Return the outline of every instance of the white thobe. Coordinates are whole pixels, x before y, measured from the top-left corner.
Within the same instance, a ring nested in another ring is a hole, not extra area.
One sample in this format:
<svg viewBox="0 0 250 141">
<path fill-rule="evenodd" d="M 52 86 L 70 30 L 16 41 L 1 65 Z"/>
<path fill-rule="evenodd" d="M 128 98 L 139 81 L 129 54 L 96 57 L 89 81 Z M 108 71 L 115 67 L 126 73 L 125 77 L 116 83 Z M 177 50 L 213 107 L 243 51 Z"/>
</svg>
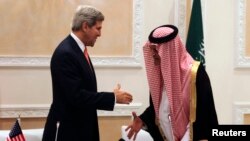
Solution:
<svg viewBox="0 0 250 141">
<path fill-rule="evenodd" d="M 164 87 L 162 92 L 162 96 L 160 105 L 159 110 L 159 119 L 160 125 L 164 134 L 166 137 L 168 141 L 174 141 L 174 139 L 172 127 L 171 122 L 170 111 L 168 99 L 167 94 L 165 87 Z M 182 139 L 180 140 L 183 141 L 188 141 L 189 139 L 189 126 L 188 124 L 186 132 Z"/>
</svg>

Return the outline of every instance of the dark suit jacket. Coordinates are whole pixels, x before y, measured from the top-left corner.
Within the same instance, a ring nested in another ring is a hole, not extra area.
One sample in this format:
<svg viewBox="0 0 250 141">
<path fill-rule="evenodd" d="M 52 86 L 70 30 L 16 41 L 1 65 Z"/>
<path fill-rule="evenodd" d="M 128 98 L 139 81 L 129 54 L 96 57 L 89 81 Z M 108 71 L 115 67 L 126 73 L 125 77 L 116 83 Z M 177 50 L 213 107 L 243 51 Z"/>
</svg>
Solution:
<svg viewBox="0 0 250 141">
<path fill-rule="evenodd" d="M 200 65 L 197 72 L 196 83 L 197 100 L 196 119 L 193 126 L 193 141 L 197 141 L 201 139 L 207 139 L 211 136 L 212 128 L 217 127 L 218 123 L 217 115 L 213 98 L 213 95 L 211 86 L 209 78 L 203 66 L 201 65 Z M 151 97 L 150 98 L 150 106 L 139 116 L 147 126 L 148 128 L 147 130 L 151 135 L 154 140 L 155 141 L 163 141 L 163 139 L 157 126 L 155 123 L 155 113 L 153 103 Z"/>
<path fill-rule="evenodd" d="M 58 128 L 57 141 L 99 141 L 99 133 L 98 126 L 97 109 L 104 110 L 113 110 L 115 100 L 114 93 L 108 92 L 97 92 L 97 85 L 96 78 L 93 66 L 90 67 L 82 51 L 77 44 L 73 38 L 69 35 L 60 43 L 54 52 L 51 61 L 51 71 L 53 91 L 53 99 L 49 113 L 46 122 L 42 141 L 55 141 L 57 128 L 57 122 L 60 123 Z"/>
</svg>

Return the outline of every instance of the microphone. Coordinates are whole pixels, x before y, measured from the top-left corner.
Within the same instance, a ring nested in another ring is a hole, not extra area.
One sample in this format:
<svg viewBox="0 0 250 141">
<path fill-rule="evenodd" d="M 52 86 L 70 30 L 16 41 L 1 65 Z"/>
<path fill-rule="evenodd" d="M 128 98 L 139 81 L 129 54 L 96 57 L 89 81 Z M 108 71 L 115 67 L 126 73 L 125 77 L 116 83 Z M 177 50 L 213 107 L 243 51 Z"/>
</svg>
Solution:
<svg viewBox="0 0 250 141">
<path fill-rule="evenodd" d="M 60 124 L 59 120 L 58 122 L 57 120 L 56 127 L 57 125 L 56 132 L 55 141 L 57 141 L 58 131 Z"/>
</svg>

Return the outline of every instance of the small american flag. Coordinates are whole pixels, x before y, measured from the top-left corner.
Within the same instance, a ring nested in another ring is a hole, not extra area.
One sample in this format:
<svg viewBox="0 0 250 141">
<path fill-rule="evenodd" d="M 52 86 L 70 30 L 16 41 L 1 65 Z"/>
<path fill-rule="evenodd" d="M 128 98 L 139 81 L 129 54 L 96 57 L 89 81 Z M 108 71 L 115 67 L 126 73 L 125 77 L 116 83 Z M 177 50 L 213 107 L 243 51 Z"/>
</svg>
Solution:
<svg viewBox="0 0 250 141">
<path fill-rule="evenodd" d="M 24 136 L 22 132 L 22 130 L 19 124 L 18 120 L 16 120 L 16 121 L 10 132 L 8 138 L 7 136 L 6 141 L 26 141 Z"/>
</svg>

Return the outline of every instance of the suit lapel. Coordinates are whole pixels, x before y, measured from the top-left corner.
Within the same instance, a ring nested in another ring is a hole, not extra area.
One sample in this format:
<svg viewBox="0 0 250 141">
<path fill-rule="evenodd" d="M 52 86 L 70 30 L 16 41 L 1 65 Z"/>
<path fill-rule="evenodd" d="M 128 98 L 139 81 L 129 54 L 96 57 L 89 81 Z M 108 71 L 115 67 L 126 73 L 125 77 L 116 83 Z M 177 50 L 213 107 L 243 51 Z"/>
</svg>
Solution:
<svg viewBox="0 0 250 141">
<path fill-rule="evenodd" d="M 96 84 L 96 78 L 94 69 L 92 63 L 91 59 L 89 57 L 90 63 L 90 65 L 88 62 L 84 55 L 84 54 L 74 39 L 69 35 L 69 39 L 71 40 L 72 46 L 73 49 L 76 54 L 77 59 L 78 57 L 77 61 L 78 59 L 80 63 L 83 70 L 87 70 L 84 72 L 88 72 L 90 76 L 95 82 Z"/>
</svg>

